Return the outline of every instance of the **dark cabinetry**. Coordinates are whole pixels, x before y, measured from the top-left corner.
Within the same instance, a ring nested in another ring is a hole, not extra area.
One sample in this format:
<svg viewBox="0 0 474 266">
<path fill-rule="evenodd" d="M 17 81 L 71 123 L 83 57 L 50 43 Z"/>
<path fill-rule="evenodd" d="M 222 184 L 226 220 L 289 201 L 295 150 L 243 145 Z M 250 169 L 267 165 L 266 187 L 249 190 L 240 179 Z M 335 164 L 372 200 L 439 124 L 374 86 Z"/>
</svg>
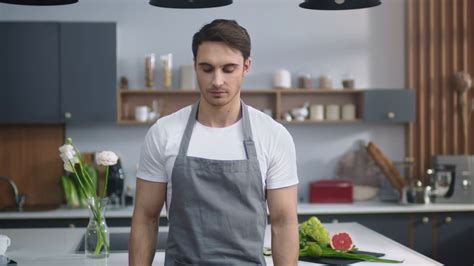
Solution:
<svg viewBox="0 0 474 266">
<path fill-rule="evenodd" d="M 433 251 L 435 259 L 447 265 L 474 265 L 474 242 L 473 244 L 474 236 L 474 214 L 470 213 L 440 213 L 433 216 L 433 223 L 435 231 L 436 246 Z"/>
<path fill-rule="evenodd" d="M 397 123 L 414 122 L 416 115 L 416 92 L 413 90 L 387 89 L 372 89 L 364 91 L 364 101 L 363 110 L 364 114 L 363 116 L 365 122 L 374 123 Z"/>
<path fill-rule="evenodd" d="M 46 123 L 57 122 L 60 118 L 59 113 L 60 105 L 60 82 L 59 77 L 60 73 L 59 54 L 59 23 L 7 23 L 0 23 L 0 123 Z"/>
<path fill-rule="evenodd" d="M 69 23 L 44 22 L 1 22 L 0 27 L 0 34 L 2 41 L 0 45 L 0 123 L 59 123 L 66 122 L 70 123 L 115 121 L 116 103 L 116 28 L 115 23 Z"/>
</svg>

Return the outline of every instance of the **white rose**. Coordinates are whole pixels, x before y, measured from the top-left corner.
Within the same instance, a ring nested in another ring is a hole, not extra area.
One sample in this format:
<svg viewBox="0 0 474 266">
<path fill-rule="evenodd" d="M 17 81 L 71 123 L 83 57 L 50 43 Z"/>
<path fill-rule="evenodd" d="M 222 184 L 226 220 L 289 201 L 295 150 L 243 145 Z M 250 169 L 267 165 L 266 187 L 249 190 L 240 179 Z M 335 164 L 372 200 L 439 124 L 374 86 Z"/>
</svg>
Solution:
<svg viewBox="0 0 474 266">
<path fill-rule="evenodd" d="M 70 163 L 68 162 L 64 162 L 64 170 L 68 172 L 73 173 L 74 171 Z"/>
<path fill-rule="evenodd" d="M 113 152 L 109 151 L 103 151 L 96 154 L 96 164 L 98 165 L 109 166 L 114 165 L 116 164 L 118 160 L 118 156 Z"/>
<path fill-rule="evenodd" d="M 65 171 L 73 173 L 75 171 L 71 168 L 73 167 L 77 164 L 81 163 L 80 162 L 78 157 L 76 156 L 75 158 L 74 156 L 72 160 L 64 160 L 63 158 L 64 165 L 64 169 Z M 71 165 L 72 163 L 72 167 Z"/>
<path fill-rule="evenodd" d="M 59 147 L 60 156 L 64 162 L 66 162 L 72 160 L 76 157 L 76 153 L 73 146 L 69 144 L 64 144 L 63 146 Z"/>
</svg>

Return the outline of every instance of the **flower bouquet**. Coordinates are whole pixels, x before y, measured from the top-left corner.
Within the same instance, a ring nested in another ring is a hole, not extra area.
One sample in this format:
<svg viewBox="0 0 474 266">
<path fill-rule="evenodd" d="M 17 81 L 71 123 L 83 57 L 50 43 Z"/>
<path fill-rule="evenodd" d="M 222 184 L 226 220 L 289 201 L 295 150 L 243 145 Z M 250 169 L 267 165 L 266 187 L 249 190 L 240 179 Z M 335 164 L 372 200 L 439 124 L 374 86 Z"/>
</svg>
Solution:
<svg viewBox="0 0 474 266">
<path fill-rule="evenodd" d="M 71 172 L 75 177 L 79 186 L 81 193 L 86 196 L 88 205 L 90 212 L 90 218 L 89 223 L 86 229 L 85 240 L 85 252 L 88 257 L 99 258 L 108 257 L 110 250 L 110 238 L 108 228 L 105 219 L 105 210 L 108 202 L 107 193 L 109 166 L 117 164 L 118 156 L 110 151 L 104 151 L 96 154 L 96 164 L 99 166 L 105 166 L 105 184 L 102 193 L 99 193 L 97 187 L 97 178 L 91 175 L 90 171 L 87 171 L 86 165 L 82 159 L 79 151 L 74 145 L 71 138 L 67 138 L 65 144 L 59 148 L 60 156 L 64 163 L 64 168 L 67 172 Z"/>
</svg>

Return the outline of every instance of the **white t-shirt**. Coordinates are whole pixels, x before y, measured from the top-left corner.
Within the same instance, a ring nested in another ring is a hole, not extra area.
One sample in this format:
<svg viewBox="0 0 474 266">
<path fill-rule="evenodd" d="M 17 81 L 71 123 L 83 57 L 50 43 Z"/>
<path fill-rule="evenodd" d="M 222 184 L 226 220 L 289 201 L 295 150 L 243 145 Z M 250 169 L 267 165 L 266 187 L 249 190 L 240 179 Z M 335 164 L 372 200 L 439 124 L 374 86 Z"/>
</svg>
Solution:
<svg viewBox="0 0 474 266">
<path fill-rule="evenodd" d="M 253 138 L 262 175 L 263 189 L 274 189 L 286 187 L 298 184 L 295 148 L 293 140 L 288 131 L 280 124 L 276 122 L 269 116 L 249 106 L 249 114 Z M 173 167 L 191 110 L 191 106 L 188 106 L 160 119 L 149 129 L 142 147 L 137 175 L 138 178 L 150 181 L 167 183 L 167 210 L 170 206 L 172 191 L 172 184 L 171 179 Z M 239 121 L 230 126 L 222 128 L 208 127 L 196 121 L 188 148 L 188 156 L 219 160 L 238 160 L 247 159 L 243 142 L 242 120 Z"/>
</svg>

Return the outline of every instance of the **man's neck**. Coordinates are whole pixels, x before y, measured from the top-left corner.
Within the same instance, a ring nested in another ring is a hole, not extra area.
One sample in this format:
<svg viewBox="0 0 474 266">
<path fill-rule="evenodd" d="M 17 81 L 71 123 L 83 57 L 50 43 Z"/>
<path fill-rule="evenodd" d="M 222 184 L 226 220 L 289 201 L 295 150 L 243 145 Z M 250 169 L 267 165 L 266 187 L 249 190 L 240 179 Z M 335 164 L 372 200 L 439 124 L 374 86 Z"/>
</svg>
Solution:
<svg viewBox="0 0 474 266">
<path fill-rule="evenodd" d="M 240 107 L 241 106 L 240 97 L 236 97 L 236 99 L 232 100 L 229 104 L 222 106 L 213 106 L 209 104 L 202 98 L 199 105 L 197 120 L 202 124 L 209 127 L 217 127 L 217 128 L 230 126 L 235 123 L 239 120 L 241 116 Z"/>
</svg>

